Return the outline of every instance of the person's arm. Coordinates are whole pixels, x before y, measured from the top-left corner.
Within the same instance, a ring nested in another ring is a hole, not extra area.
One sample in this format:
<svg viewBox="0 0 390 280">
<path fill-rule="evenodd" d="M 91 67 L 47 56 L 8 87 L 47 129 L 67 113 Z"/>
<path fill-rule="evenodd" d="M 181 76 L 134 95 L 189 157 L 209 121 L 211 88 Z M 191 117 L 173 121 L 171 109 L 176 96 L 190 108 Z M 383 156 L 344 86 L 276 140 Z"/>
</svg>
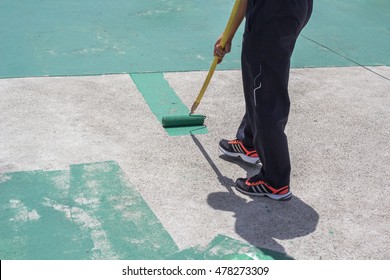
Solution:
<svg viewBox="0 0 390 280">
<path fill-rule="evenodd" d="M 227 41 L 224 49 L 221 48 L 220 44 L 222 36 L 222 35 L 218 38 L 214 46 L 214 56 L 217 56 L 221 59 L 217 62 L 220 63 L 225 55 L 231 51 L 231 47 L 232 41 L 235 35 L 235 34 L 242 22 L 245 17 L 246 10 L 247 6 L 247 1 L 249 0 L 241 0 L 240 5 L 237 12 L 237 15 L 233 24 Z"/>
</svg>

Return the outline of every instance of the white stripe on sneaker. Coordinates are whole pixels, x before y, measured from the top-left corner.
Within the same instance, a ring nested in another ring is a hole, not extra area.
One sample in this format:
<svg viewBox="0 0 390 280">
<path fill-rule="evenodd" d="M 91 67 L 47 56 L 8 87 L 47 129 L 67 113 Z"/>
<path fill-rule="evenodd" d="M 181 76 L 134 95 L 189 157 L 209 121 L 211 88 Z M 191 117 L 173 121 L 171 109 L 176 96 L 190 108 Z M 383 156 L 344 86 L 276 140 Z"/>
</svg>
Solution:
<svg viewBox="0 0 390 280">
<path fill-rule="evenodd" d="M 220 151 L 226 155 L 230 156 L 231 157 L 237 158 L 238 157 L 242 159 L 244 161 L 251 164 L 256 164 L 259 160 L 259 158 L 257 157 L 251 157 L 247 156 L 244 154 L 236 152 L 230 152 L 224 149 L 223 147 L 219 146 Z M 232 149 L 235 150 L 233 145 L 232 144 Z"/>
</svg>

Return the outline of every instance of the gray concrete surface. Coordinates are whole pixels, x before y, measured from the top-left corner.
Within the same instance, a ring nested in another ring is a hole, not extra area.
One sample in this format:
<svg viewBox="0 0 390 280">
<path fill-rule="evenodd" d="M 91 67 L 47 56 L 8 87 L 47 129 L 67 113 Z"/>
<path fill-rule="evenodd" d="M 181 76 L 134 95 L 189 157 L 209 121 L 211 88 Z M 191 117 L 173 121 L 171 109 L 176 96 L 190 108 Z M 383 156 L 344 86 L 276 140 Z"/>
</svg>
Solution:
<svg viewBox="0 0 390 280">
<path fill-rule="evenodd" d="M 207 115 L 206 123 L 210 131 L 207 135 L 169 137 L 150 111 L 128 75 L 115 75 L 84 77 L 56 77 L 0 79 L 0 173 L 17 171 L 65 169 L 70 164 L 116 160 L 181 249 L 200 244 L 206 244 L 218 234 L 223 234 L 242 240 L 259 247 L 286 253 L 296 259 L 390 259 L 390 200 L 389 195 L 390 167 L 390 81 L 360 67 L 346 68 L 292 69 L 290 91 L 292 106 L 287 130 L 293 167 L 291 187 L 294 195 L 292 200 L 284 203 L 272 201 L 266 198 L 251 198 L 234 191 L 234 180 L 255 174 L 260 168 L 222 157 L 218 149 L 219 138 L 233 138 L 243 113 L 242 83 L 239 71 L 217 71 L 197 112 Z M 165 77 L 184 103 L 190 107 L 205 77 L 205 72 L 167 73 Z M 374 71 L 390 77 L 390 67 L 373 67 Z"/>
</svg>

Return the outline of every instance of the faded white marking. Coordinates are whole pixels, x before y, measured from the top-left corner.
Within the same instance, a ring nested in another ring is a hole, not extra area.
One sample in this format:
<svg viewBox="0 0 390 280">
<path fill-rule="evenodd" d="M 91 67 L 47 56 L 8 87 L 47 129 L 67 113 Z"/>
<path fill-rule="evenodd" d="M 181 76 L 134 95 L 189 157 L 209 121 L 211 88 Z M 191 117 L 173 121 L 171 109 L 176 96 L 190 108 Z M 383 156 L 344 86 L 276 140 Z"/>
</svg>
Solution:
<svg viewBox="0 0 390 280">
<path fill-rule="evenodd" d="M 3 174 L 0 174 L 0 184 L 5 182 L 11 179 L 11 177 L 7 175 Z"/>
<path fill-rule="evenodd" d="M 52 56 L 57 56 L 58 55 L 57 51 L 53 50 L 48 50 L 47 52 Z"/>
<path fill-rule="evenodd" d="M 118 53 L 116 54 L 123 55 L 127 53 L 120 47 L 115 44 L 114 46 L 113 44 L 113 48 L 112 46 L 113 50 L 114 50 Z"/>
<path fill-rule="evenodd" d="M 9 201 L 10 205 L 10 208 L 16 210 L 16 214 L 14 218 L 10 218 L 9 221 L 27 222 L 28 221 L 36 221 L 40 219 L 40 215 L 38 214 L 37 210 L 34 209 L 30 211 L 28 209 L 21 201 L 17 200 L 11 200 Z"/>
<path fill-rule="evenodd" d="M 106 51 L 108 49 L 106 48 L 87 48 L 83 49 L 80 49 L 72 51 L 70 54 L 94 54 Z"/>
<path fill-rule="evenodd" d="M 152 11 L 145 11 L 147 12 L 142 12 L 136 14 L 139 16 L 148 16 L 152 15 Z"/>
<path fill-rule="evenodd" d="M 197 58 L 200 60 L 205 61 L 205 57 L 201 55 L 197 55 Z"/>
<path fill-rule="evenodd" d="M 84 206 L 88 206 L 92 208 L 98 208 L 96 207 L 100 204 L 98 199 L 89 199 L 82 197 L 79 197 L 74 199 L 74 201 L 78 204 Z"/>
<path fill-rule="evenodd" d="M 93 214 L 86 211 L 80 208 L 76 207 L 70 207 L 66 205 L 59 204 L 52 200 L 45 198 L 45 202 L 43 204 L 56 210 L 63 213 L 67 219 L 75 222 L 81 229 L 86 230 L 90 232 L 92 241 L 94 245 L 92 252 L 93 253 L 92 258 L 95 259 L 118 259 L 119 257 L 113 253 L 114 251 L 108 238 L 106 233 L 103 229 L 100 220 L 93 216 Z"/>
<path fill-rule="evenodd" d="M 151 10 L 140 12 L 135 15 L 140 16 L 150 16 L 155 15 L 166 14 L 174 12 L 178 12 L 182 10 L 182 8 L 181 7 L 177 7 L 175 8 L 171 8 L 156 10 Z"/>
<path fill-rule="evenodd" d="M 66 172 L 66 173 L 56 176 L 52 178 L 51 179 L 54 184 L 55 185 L 57 189 L 64 191 L 69 190 L 70 187 L 69 180 L 70 177 L 69 172 Z"/>
</svg>

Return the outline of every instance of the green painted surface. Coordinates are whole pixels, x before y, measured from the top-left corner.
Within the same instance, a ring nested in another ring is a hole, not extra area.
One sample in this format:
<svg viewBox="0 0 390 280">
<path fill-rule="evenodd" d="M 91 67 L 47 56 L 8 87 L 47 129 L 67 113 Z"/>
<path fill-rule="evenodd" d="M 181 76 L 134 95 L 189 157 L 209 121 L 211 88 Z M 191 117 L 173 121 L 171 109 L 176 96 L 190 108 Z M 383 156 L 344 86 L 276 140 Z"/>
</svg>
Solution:
<svg viewBox="0 0 390 280">
<path fill-rule="evenodd" d="M 131 74 L 131 77 L 154 115 L 155 115 L 161 124 L 163 116 L 189 115 L 189 110 L 175 93 L 168 83 L 164 78 L 163 74 L 159 73 L 147 73 L 143 74 Z M 204 134 L 208 132 L 207 128 L 204 126 L 191 126 L 187 127 L 176 127 L 164 128 L 170 136 L 176 136 L 194 134 Z M 197 93 L 194 93 L 194 100 L 195 100 Z"/>
<path fill-rule="evenodd" d="M 213 44 L 224 28 L 234 1 L 219 0 L 211 1 L 204 0 L 190 1 L 172 0 L 168 1 L 154 0 L 141 1 L 133 0 L 100 1 L 84 0 L 41 0 L 37 1 L 19 0 L 1 0 L 0 5 L 0 36 L 2 40 L 0 47 L 0 78 L 29 76 L 80 75 L 114 73 L 131 73 L 208 70 L 212 59 Z M 317 0 L 315 4 L 312 19 L 299 40 L 293 59 L 293 67 L 312 67 L 357 65 L 390 65 L 389 43 L 390 33 L 390 0 Z M 232 54 L 226 57 L 218 69 L 240 69 L 240 53 L 242 28 L 234 41 Z"/>
<path fill-rule="evenodd" d="M 292 258 L 284 254 L 265 249 L 260 249 L 223 235 L 218 235 L 204 248 L 200 246 L 195 247 L 183 250 L 171 256 L 170 259 L 183 260 L 288 260 Z"/>
<path fill-rule="evenodd" d="M 178 71 L 186 69 L 208 68 L 211 60 L 213 42 L 224 27 L 234 0 L 220 0 L 212 1 L 202 0 L 192 1 L 172 0 L 168 1 L 154 0 L 141 1 L 137 0 L 98 0 L 41 0 L 37 1 L 21 0 L 1 0 L 0 5 L 0 36 L 2 40 L 0 47 L 0 77 L 8 77 L 56 75 L 79 75 L 113 73 L 160 72 L 171 70 Z M 229 65 L 236 65 L 232 60 Z"/>
<path fill-rule="evenodd" d="M 94 164 L 74 165 L 70 167 L 70 171 L 63 171 L 45 172 L 41 171 L 4 174 L 0 176 L 0 259 L 162 259 L 178 250 L 177 246 L 148 206 L 131 184 L 126 181 L 120 168 L 114 161 Z"/>
<path fill-rule="evenodd" d="M 390 65 L 390 1 L 386 0 L 318 0 L 314 2 L 314 9 L 311 21 L 307 27 L 303 32 L 303 36 L 298 43 L 296 54 L 294 54 L 293 63 L 296 66 L 311 66 L 316 67 L 320 66 L 371 65 Z M 325 50 L 333 50 L 334 54 Z"/>
<path fill-rule="evenodd" d="M 219 234 L 205 249 L 199 246 L 180 251 L 172 238 L 137 191 L 125 177 L 117 162 L 104 162 L 99 163 L 71 165 L 70 170 L 58 171 L 37 171 L 0 174 L 0 259 L 48 259 L 52 260 L 81 259 L 149 259 L 201 259 L 205 260 L 216 259 L 288 259 L 285 255 L 267 250 L 259 249 L 247 244 Z"/>
<path fill-rule="evenodd" d="M 82 232 L 77 224 L 65 215 L 70 214 L 69 195 L 69 172 L 63 171 L 56 171 L 50 172 L 36 171 L 34 172 L 20 172 L 0 175 L 0 259 L 83 259 L 88 258 L 93 247 L 91 239 Z"/>
<path fill-rule="evenodd" d="M 107 163 L 75 165 L 71 166 L 70 173 L 71 197 L 76 198 L 79 202 L 78 206 L 91 217 L 85 217 L 87 224 L 91 218 L 93 227 L 88 226 L 87 230 L 94 241 L 95 248 L 99 246 L 95 253 L 97 259 L 131 259 L 135 258 L 140 259 L 161 259 L 174 252 L 178 249 L 173 240 L 163 227 L 157 218 L 136 190 L 128 183 L 118 165 L 112 161 Z"/>
</svg>

